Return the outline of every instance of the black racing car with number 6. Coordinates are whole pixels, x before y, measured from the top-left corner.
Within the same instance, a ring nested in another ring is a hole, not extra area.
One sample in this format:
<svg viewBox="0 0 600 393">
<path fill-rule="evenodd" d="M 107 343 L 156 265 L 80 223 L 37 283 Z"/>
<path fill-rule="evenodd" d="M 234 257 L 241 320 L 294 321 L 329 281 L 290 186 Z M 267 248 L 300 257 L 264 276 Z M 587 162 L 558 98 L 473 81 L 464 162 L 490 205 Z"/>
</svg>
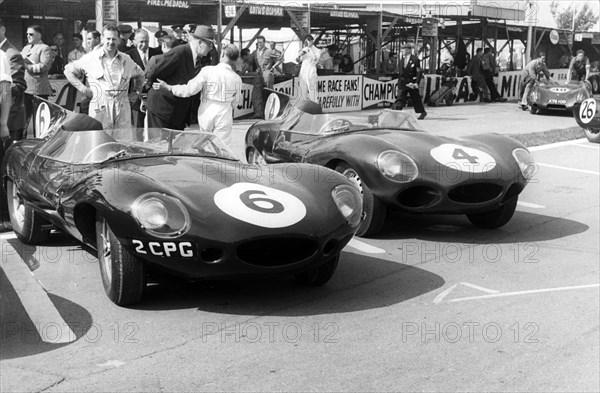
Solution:
<svg viewBox="0 0 600 393">
<path fill-rule="evenodd" d="M 48 136 L 44 139 L 28 139 L 17 142 L 9 148 L 2 164 L 2 184 L 8 192 L 10 218 L 17 237 L 26 244 L 45 242 L 52 228 L 59 228 L 97 250 L 102 280 L 108 297 L 118 305 L 133 304 L 141 299 L 146 285 L 147 271 L 164 271 L 190 278 L 238 277 L 293 274 L 302 283 L 313 286 L 325 284 L 335 272 L 342 248 L 350 241 L 360 221 L 361 203 L 359 192 L 349 180 L 331 170 L 314 171 L 314 167 L 306 164 L 282 165 L 266 168 L 241 164 L 217 137 L 210 133 L 149 129 L 141 141 L 133 129 L 102 130 L 98 122 L 85 115 L 75 114 L 35 97 L 36 131 Z"/>
<path fill-rule="evenodd" d="M 352 113 L 323 113 L 319 105 L 311 101 L 304 101 L 279 111 L 280 115 L 272 119 L 255 123 L 246 133 L 246 153 L 248 162 L 261 164 L 286 162 L 311 163 L 336 170 L 352 181 L 361 191 L 363 202 L 363 213 L 357 235 L 366 236 L 376 234 L 382 226 L 388 207 L 414 214 L 466 214 L 471 223 L 484 228 L 497 228 L 507 223 L 513 215 L 519 195 L 535 171 L 532 156 L 522 144 L 510 138 L 495 134 L 482 134 L 456 139 L 430 134 L 422 131 L 416 117 L 405 111 L 381 110 Z M 269 99 L 273 100 L 281 93 L 273 93 Z"/>
</svg>

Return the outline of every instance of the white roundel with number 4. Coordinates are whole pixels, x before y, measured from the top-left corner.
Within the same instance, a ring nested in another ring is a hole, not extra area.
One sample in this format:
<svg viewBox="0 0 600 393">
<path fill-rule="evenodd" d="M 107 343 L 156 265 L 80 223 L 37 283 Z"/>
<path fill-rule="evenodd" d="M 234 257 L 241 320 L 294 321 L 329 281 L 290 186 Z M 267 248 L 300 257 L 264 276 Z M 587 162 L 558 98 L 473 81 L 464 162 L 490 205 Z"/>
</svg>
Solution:
<svg viewBox="0 0 600 393">
<path fill-rule="evenodd" d="M 245 222 L 258 226 L 268 228 L 282 228 L 291 226 L 302 220 L 306 214 L 306 207 L 298 198 L 286 192 L 260 185 L 242 182 L 218 191 L 214 196 L 214 201 L 218 208 L 228 215 Z"/>
<path fill-rule="evenodd" d="M 597 106 L 595 98 L 589 98 L 582 102 L 579 113 L 580 119 L 582 123 L 586 124 L 590 123 L 596 114 L 597 110 Z"/>
<path fill-rule="evenodd" d="M 480 150 L 454 144 L 443 144 L 431 150 L 430 155 L 437 161 L 445 166 L 464 172 L 475 173 L 483 173 L 491 170 L 495 168 L 496 162 L 492 156 Z"/>
</svg>

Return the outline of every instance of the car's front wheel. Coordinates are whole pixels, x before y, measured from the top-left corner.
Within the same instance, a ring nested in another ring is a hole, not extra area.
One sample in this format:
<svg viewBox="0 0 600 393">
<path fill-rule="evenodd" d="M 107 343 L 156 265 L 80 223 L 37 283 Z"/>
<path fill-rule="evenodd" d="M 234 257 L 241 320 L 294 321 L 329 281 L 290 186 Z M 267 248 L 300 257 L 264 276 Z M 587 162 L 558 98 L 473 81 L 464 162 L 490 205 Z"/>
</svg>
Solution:
<svg viewBox="0 0 600 393">
<path fill-rule="evenodd" d="M 50 225 L 33 209 L 23 200 L 12 180 L 8 180 L 7 185 L 7 192 L 9 216 L 13 230 L 18 238 L 25 244 L 38 244 L 46 241 L 50 233 Z"/>
<path fill-rule="evenodd" d="M 316 287 L 317 286 L 321 286 L 328 282 L 336 271 L 340 257 L 339 253 L 329 258 L 324 264 L 312 269 L 308 271 L 300 273 L 295 275 L 297 281 L 304 285 Z"/>
<path fill-rule="evenodd" d="M 112 302 L 120 306 L 130 305 L 138 302 L 142 299 L 146 284 L 146 275 L 144 263 L 124 248 L 114 234 L 104 217 L 99 213 L 97 213 L 95 229 L 96 229 L 96 241 L 98 257 L 102 281 L 106 294 Z"/>
<path fill-rule="evenodd" d="M 583 130 L 588 140 L 589 141 L 593 143 L 600 143 L 600 128 L 587 128 Z"/>
<path fill-rule="evenodd" d="M 361 193 L 363 205 L 362 214 L 362 218 L 356 233 L 357 236 L 363 236 L 361 237 L 371 236 L 379 232 L 385 220 L 387 210 L 387 206 L 379 199 L 375 195 L 363 181 L 358 173 L 354 168 L 350 167 L 347 163 L 344 162 L 337 165 L 336 171 L 344 175 L 357 186 Z"/>
<path fill-rule="evenodd" d="M 499 208 L 488 212 L 473 214 L 466 214 L 471 223 L 480 228 L 492 229 L 501 227 L 509 222 L 513 215 L 516 209 L 518 197 L 514 197 L 500 206 Z"/>
</svg>

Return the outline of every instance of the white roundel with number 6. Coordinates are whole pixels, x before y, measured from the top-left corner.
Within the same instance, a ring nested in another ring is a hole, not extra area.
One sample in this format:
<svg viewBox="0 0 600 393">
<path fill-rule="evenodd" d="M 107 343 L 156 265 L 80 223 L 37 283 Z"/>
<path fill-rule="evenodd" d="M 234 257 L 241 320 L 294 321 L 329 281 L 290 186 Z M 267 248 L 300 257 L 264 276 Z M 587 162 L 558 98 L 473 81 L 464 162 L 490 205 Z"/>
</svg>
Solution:
<svg viewBox="0 0 600 393">
<path fill-rule="evenodd" d="M 437 161 L 445 166 L 464 172 L 475 173 L 481 173 L 489 171 L 495 168 L 496 162 L 492 156 L 480 150 L 454 144 L 443 144 L 430 151 L 431 156 Z"/>
<path fill-rule="evenodd" d="M 49 130 L 50 128 L 51 115 L 50 110 L 48 106 L 44 101 L 38 107 L 35 116 L 35 123 L 36 133 L 38 138 L 44 138 Z"/>
<path fill-rule="evenodd" d="M 589 98 L 582 102 L 579 113 L 580 119 L 582 123 L 586 124 L 590 123 L 596 114 L 597 108 L 596 102 L 594 98 Z"/>
<path fill-rule="evenodd" d="M 230 216 L 245 222 L 258 226 L 268 228 L 281 228 L 291 226 L 302 220 L 306 214 L 306 207 L 298 198 L 286 192 L 260 185 L 242 182 L 218 191 L 214 196 L 214 201 L 218 208 Z"/>
</svg>

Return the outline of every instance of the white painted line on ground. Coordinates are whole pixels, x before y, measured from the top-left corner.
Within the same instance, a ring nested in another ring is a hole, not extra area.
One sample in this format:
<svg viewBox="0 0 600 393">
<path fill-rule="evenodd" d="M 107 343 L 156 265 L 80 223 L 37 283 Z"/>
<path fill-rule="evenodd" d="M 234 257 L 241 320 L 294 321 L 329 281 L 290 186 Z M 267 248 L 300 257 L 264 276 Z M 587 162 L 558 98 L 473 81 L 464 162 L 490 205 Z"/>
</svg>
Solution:
<svg viewBox="0 0 600 393">
<path fill-rule="evenodd" d="M 575 286 L 541 289 L 531 290 L 500 293 L 469 297 L 457 298 L 448 300 L 448 302 L 457 302 L 473 300 L 488 299 L 502 297 L 506 297 L 524 295 L 541 293 L 561 291 L 581 289 L 592 288 L 596 288 L 600 287 L 600 284 L 591 284 L 587 285 Z"/>
<path fill-rule="evenodd" d="M 61 343 L 68 343 L 76 340 L 76 336 L 64 320 L 49 298 L 47 293 L 39 281 L 37 281 L 27 265 L 19 259 L 10 259 L 2 264 L 2 268 L 7 277 L 39 334 L 40 338 L 45 342 L 56 344 Z"/>
<path fill-rule="evenodd" d="M 16 239 L 16 235 L 12 232 L 8 233 L 4 233 L 0 234 L 0 239 Z"/>
<path fill-rule="evenodd" d="M 453 285 L 442 292 L 437 296 L 436 297 L 433 301 L 434 304 L 438 304 L 451 292 L 457 287 L 457 284 L 455 284 Z"/>
<path fill-rule="evenodd" d="M 600 173 L 595 171 L 586 170 L 582 169 L 572 168 L 560 166 L 550 164 L 538 163 L 535 164 L 541 167 L 545 167 L 564 170 L 583 173 L 591 174 L 596 175 L 600 175 Z"/>
<path fill-rule="evenodd" d="M 518 201 L 517 204 L 518 205 L 525 207 L 527 207 L 537 209 L 542 209 L 546 207 L 541 205 L 526 202 Z"/>
<path fill-rule="evenodd" d="M 530 152 L 531 151 L 538 151 L 561 147 L 580 143 L 587 140 L 586 138 L 582 138 L 580 139 L 572 140 L 568 141 L 558 142 L 553 143 L 544 145 L 536 146 L 528 148 Z"/>
<path fill-rule="evenodd" d="M 599 151 L 600 149 L 600 145 L 595 143 L 582 143 L 578 144 L 573 144 L 573 146 L 582 147 L 597 150 L 595 151 Z"/>
<path fill-rule="evenodd" d="M 499 291 L 485 288 L 482 287 L 477 285 L 465 282 L 461 282 L 461 284 L 481 291 L 484 292 L 491 294 L 495 294 L 500 292 Z"/>
<path fill-rule="evenodd" d="M 355 238 L 352 238 L 348 244 L 348 246 L 350 246 L 362 252 L 372 254 L 386 253 L 386 251 L 382 249 L 368 244 L 360 241 Z"/>
</svg>

